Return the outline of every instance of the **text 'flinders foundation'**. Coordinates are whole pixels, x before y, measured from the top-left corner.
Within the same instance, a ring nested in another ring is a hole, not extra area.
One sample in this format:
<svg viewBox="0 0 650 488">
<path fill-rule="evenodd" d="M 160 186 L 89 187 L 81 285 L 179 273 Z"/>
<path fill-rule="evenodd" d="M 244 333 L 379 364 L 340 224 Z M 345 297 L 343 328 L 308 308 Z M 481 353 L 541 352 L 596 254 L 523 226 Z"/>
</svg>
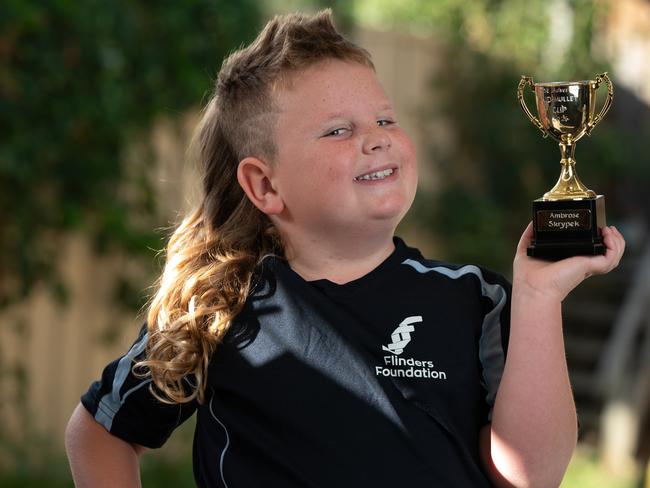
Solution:
<svg viewBox="0 0 650 488">
<path fill-rule="evenodd" d="M 446 372 L 435 370 L 433 361 L 422 361 L 411 358 L 402 358 L 394 356 L 383 356 L 385 366 L 375 366 L 376 376 L 416 378 L 434 379 L 447 380 Z"/>
</svg>

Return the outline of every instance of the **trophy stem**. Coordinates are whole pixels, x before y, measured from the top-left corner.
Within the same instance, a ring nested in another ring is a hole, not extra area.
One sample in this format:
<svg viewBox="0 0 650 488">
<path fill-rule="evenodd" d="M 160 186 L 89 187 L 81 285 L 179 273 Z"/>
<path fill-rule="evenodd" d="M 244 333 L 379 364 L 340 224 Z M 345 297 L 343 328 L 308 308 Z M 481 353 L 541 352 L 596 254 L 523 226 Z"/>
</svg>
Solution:
<svg viewBox="0 0 650 488">
<path fill-rule="evenodd" d="M 595 192 L 586 188 L 579 179 L 576 172 L 575 167 L 576 162 L 574 158 L 575 146 L 575 142 L 570 139 L 569 140 L 560 142 L 559 145 L 562 157 L 560 162 L 562 167 L 560 176 L 555 186 L 548 192 L 544 194 L 543 200 L 547 201 L 562 200 L 578 200 L 596 198 Z"/>
</svg>

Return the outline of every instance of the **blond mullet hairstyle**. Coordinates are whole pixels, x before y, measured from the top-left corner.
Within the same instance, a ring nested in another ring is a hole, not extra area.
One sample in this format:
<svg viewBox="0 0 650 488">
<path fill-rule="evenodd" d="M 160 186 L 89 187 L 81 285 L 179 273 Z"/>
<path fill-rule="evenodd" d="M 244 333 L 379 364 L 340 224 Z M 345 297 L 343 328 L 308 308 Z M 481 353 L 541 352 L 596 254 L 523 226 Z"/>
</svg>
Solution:
<svg viewBox="0 0 650 488">
<path fill-rule="evenodd" d="M 204 402 L 210 358 L 236 316 L 241 312 L 252 288 L 256 269 L 266 255 L 284 256 L 281 238 L 269 218 L 252 204 L 238 183 L 236 175 L 239 161 L 250 155 L 272 162 L 276 154 L 274 131 L 277 114 L 273 93 L 290 83 L 291 75 L 322 61 L 335 59 L 359 63 L 374 69 L 370 56 L 366 51 L 347 40 L 335 30 L 329 8 L 314 15 L 293 14 L 274 17 L 249 46 L 233 53 L 224 61 L 216 81 L 214 93 L 202 112 L 202 117 L 191 142 L 202 172 L 202 200 L 198 208 L 182 221 L 171 237 L 166 249 L 166 263 L 147 313 L 147 355 L 134 365 L 134 373 L 152 379 L 151 391 L 160 400 L 169 403 Z"/>
</svg>

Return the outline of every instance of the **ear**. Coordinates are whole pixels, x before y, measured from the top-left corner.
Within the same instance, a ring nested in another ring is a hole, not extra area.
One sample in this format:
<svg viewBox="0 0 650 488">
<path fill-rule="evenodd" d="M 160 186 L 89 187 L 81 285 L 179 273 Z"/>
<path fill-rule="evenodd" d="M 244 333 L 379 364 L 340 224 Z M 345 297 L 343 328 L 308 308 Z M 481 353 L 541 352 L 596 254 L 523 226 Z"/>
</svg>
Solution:
<svg viewBox="0 0 650 488">
<path fill-rule="evenodd" d="M 271 178 L 273 173 L 273 169 L 269 164 L 264 161 L 254 157 L 247 157 L 239 162 L 237 173 L 237 178 L 240 185 L 250 200 L 259 210 L 268 215 L 280 214 L 284 208 L 284 203 L 272 184 Z"/>
</svg>

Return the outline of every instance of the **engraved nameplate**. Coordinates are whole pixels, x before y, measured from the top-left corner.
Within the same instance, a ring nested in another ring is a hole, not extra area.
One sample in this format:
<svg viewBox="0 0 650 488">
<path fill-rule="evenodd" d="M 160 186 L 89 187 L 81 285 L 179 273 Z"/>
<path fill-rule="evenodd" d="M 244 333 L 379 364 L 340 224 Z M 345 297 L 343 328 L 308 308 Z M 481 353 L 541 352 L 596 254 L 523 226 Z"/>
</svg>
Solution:
<svg viewBox="0 0 650 488">
<path fill-rule="evenodd" d="M 591 230 L 591 211 L 588 209 L 569 209 L 567 210 L 541 210 L 536 212 L 537 220 L 537 230 L 542 231 L 570 231 L 574 230 L 578 231 L 587 230 Z"/>
</svg>

